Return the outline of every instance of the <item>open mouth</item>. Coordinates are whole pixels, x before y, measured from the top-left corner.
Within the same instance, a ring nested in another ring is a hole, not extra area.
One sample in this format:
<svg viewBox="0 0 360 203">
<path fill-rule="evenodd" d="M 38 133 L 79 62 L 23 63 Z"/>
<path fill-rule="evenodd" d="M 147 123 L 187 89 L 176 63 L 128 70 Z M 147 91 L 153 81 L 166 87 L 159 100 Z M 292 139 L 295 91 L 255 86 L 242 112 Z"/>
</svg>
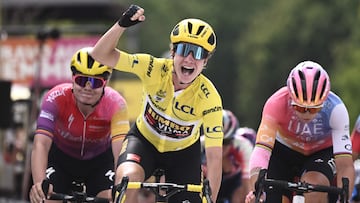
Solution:
<svg viewBox="0 0 360 203">
<path fill-rule="evenodd" d="M 194 68 L 182 66 L 181 69 L 182 74 L 186 75 L 190 75 L 194 72 Z"/>
</svg>

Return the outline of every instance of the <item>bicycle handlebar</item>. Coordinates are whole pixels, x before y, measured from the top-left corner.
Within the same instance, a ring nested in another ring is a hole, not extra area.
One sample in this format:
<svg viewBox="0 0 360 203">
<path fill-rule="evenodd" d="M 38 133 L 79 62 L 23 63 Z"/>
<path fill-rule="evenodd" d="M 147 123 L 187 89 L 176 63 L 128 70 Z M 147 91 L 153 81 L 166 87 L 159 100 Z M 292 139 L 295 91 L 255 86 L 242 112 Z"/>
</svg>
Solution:
<svg viewBox="0 0 360 203">
<path fill-rule="evenodd" d="M 105 198 L 98 197 L 94 197 L 86 196 L 88 195 L 84 192 L 76 192 L 74 191 L 72 195 L 65 194 L 59 193 L 52 193 L 49 195 L 47 195 L 48 193 L 50 183 L 49 179 L 44 179 L 42 183 L 42 189 L 45 195 L 46 195 L 46 199 L 51 200 L 59 200 L 67 202 L 80 203 L 109 203 L 109 200 Z"/>
<path fill-rule="evenodd" d="M 162 201 L 167 201 L 168 198 L 173 195 L 177 193 L 182 191 L 195 192 L 201 193 L 202 191 L 203 197 L 203 202 L 212 203 L 211 196 L 211 192 L 209 182 L 206 178 L 203 183 L 204 184 L 199 185 L 193 184 L 184 184 L 184 185 L 172 183 L 161 183 L 155 182 L 157 183 L 135 182 L 129 182 L 129 178 L 126 176 L 122 179 L 121 183 L 115 186 L 117 192 L 119 192 L 119 195 L 115 201 L 116 203 L 123 202 L 125 195 L 126 188 L 127 189 L 136 189 L 145 188 L 149 189 Z M 166 191 L 166 193 L 164 194 L 160 194 L 159 191 Z"/>
<path fill-rule="evenodd" d="M 130 189 L 150 188 L 169 189 L 178 189 L 191 192 L 202 192 L 202 185 L 196 185 L 192 184 L 180 185 L 172 183 L 155 183 L 137 182 L 129 182 L 127 188 Z"/>
<path fill-rule="evenodd" d="M 334 187 L 336 186 L 331 186 L 317 185 L 304 182 L 290 182 L 282 180 L 267 179 L 265 178 L 267 170 L 265 169 L 261 169 L 263 170 L 260 170 L 258 178 L 255 184 L 255 193 L 254 191 L 255 197 L 256 197 L 255 202 L 259 202 L 260 200 L 261 193 L 262 193 L 265 187 L 273 186 L 282 188 L 302 194 L 302 193 L 315 192 L 323 192 L 332 193 L 340 195 L 340 201 L 343 202 L 347 202 L 349 198 L 348 196 L 349 188 L 349 179 L 347 178 L 342 178 L 342 182 L 343 184 L 342 188 Z"/>
<path fill-rule="evenodd" d="M 76 193 L 73 195 L 69 195 L 58 193 L 54 193 L 49 196 L 48 200 L 58 200 L 70 202 L 81 203 L 109 203 L 109 200 L 105 198 L 95 197 L 88 197 L 86 194 L 82 193 Z"/>
</svg>

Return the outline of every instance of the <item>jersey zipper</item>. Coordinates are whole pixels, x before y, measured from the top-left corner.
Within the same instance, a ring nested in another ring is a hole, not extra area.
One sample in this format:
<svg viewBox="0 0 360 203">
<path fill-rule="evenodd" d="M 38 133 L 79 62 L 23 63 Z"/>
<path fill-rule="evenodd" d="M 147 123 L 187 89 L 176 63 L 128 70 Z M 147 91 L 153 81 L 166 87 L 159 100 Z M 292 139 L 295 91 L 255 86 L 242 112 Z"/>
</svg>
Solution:
<svg viewBox="0 0 360 203">
<path fill-rule="evenodd" d="M 85 119 L 84 121 L 84 125 L 83 129 L 82 142 L 81 153 L 81 157 L 85 156 L 84 155 L 85 140 L 86 134 L 86 126 L 87 124 Z"/>
</svg>

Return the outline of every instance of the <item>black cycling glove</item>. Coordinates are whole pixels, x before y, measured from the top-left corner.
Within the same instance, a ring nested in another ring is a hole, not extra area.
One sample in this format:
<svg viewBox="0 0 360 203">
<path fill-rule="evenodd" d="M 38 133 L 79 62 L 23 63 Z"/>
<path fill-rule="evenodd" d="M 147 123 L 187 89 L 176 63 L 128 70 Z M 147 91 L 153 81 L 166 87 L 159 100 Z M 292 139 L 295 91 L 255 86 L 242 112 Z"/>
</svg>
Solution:
<svg viewBox="0 0 360 203">
<path fill-rule="evenodd" d="M 133 21 L 130 19 L 140 8 L 139 6 L 135 5 L 131 5 L 123 14 L 120 18 L 118 22 L 118 24 L 122 27 L 129 27 L 134 25 L 142 21 L 137 20 Z"/>
</svg>

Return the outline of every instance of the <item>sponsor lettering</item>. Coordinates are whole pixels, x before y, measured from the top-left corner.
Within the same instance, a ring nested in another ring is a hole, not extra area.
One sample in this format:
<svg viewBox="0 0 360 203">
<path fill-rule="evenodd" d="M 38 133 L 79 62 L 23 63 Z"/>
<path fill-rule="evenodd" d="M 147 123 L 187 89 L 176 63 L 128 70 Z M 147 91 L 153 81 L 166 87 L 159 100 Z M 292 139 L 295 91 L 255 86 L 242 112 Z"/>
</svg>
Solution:
<svg viewBox="0 0 360 203">
<path fill-rule="evenodd" d="M 302 140 L 308 142 L 312 140 L 317 140 L 322 138 L 325 134 L 323 130 L 324 128 L 323 123 L 316 123 L 312 122 L 308 123 L 298 122 L 299 121 L 290 120 L 289 122 L 288 129 L 289 131 L 294 133 L 294 134 L 298 135 L 297 138 Z"/>
<path fill-rule="evenodd" d="M 207 115 L 206 114 L 215 112 L 223 110 L 222 109 L 222 107 L 220 106 L 216 106 L 210 109 L 204 110 L 203 112 L 203 116 Z"/>
<path fill-rule="evenodd" d="M 172 138 L 176 138 L 179 139 L 187 137 L 191 135 L 194 128 L 194 125 L 182 125 L 175 122 L 159 114 L 148 104 L 147 103 L 144 117 L 147 122 L 158 134 L 167 136 Z"/>
<path fill-rule="evenodd" d="M 46 100 L 47 102 L 51 102 L 52 103 L 57 97 L 61 96 L 65 96 L 65 90 L 68 88 L 63 88 L 59 90 L 56 90 L 52 92 L 47 96 Z"/>
<path fill-rule="evenodd" d="M 352 150 L 352 145 L 350 144 L 346 144 L 345 147 L 345 149 L 351 152 Z"/>
<path fill-rule="evenodd" d="M 207 133 L 222 132 L 222 126 L 217 126 L 213 127 L 212 128 L 210 127 L 206 127 L 206 131 Z"/>
<path fill-rule="evenodd" d="M 52 174 L 56 172 L 56 171 L 53 167 L 49 167 L 48 169 L 47 167 L 45 174 L 46 172 L 46 176 L 49 180 L 51 175 Z"/>
<path fill-rule="evenodd" d="M 205 85 L 206 84 L 201 84 L 200 89 L 201 87 L 202 92 L 204 93 L 207 98 L 208 98 L 208 96 L 210 93 L 208 89 Z"/>
<path fill-rule="evenodd" d="M 54 115 L 50 113 L 43 110 L 40 112 L 40 113 L 39 117 L 44 118 L 49 120 L 54 121 Z"/>
<path fill-rule="evenodd" d="M 114 181 L 115 173 L 114 171 L 110 170 L 108 170 L 105 175 L 105 177 L 108 177 L 110 181 Z"/>
<path fill-rule="evenodd" d="M 179 105 L 179 104 L 178 100 L 176 103 L 175 101 L 175 109 L 179 110 L 187 114 L 190 114 L 195 116 L 194 112 L 194 108 L 190 106 L 186 105 Z"/>
<path fill-rule="evenodd" d="M 345 141 L 343 140 L 349 140 L 350 139 L 349 135 L 345 135 L 347 134 L 343 135 L 342 134 L 341 140 Z"/>
<path fill-rule="evenodd" d="M 168 68 L 165 64 L 163 65 L 161 71 L 162 69 L 161 73 L 161 77 L 165 77 L 166 76 L 169 69 Z"/>
<path fill-rule="evenodd" d="M 72 113 L 68 118 L 68 129 L 70 129 L 72 124 L 74 120 L 74 116 Z"/>
<path fill-rule="evenodd" d="M 154 61 L 154 57 L 152 56 L 150 56 L 150 60 L 147 72 L 146 76 L 147 75 L 149 77 L 151 77 L 151 73 L 153 69 L 154 63 L 153 65 Z"/>
<path fill-rule="evenodd" d="M 73 136 L 73 134 L 67 131 L 61 131 L 59 130 L 58 132 L 60 136 L 64 138 L 65 139 L 75 142 L 82 142 L 84 138 L 85 139 L 85 142 L 88 143 L 99 143 L 106 142 L 109 138 L 109 136 L 107 135 L 102 136 L 104 137 L 96 138 L 92 138 L 89 136 L 88 136 L 85 138 L 81 137 L 83 136 Z"/>
</svg>

